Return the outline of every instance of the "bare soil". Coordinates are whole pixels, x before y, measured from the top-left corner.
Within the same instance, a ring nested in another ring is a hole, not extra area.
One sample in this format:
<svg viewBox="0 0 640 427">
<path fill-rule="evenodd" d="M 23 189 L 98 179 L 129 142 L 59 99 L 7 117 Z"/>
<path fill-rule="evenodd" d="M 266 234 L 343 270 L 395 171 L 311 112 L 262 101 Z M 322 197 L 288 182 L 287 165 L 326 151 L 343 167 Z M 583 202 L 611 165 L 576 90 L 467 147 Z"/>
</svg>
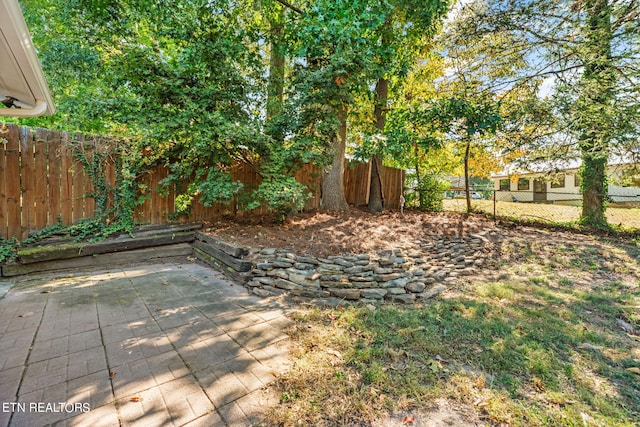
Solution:
<svg viewBox="0 0 640 427">
<path fill-rule="evenodd" d="M 408 248 L 414 247 L 420 242 L 437 236 L 442 237 L 462 236 L 483 231 L 499 230 L 503 226 L 481 216 L 452 213 L 427 213 L 415 211 L 407 211 L 403 216 L 396 212 L 387 212 L 378 214 L 358 209 L 352 209 L 345 212 L 323 212 L 299 214 L 291 217 L 283 224 L 274 223 L 266 218 L 245 219 L 241 218 L 223 220 L 208 224 L 207 232 L 235 245 L 254 248 L 261 247 L 289 248 L 297 254 L 309 254 L 317 256 L 337 255 L 344 253 L 371 253 L 381 249 Z"/>
</svg>

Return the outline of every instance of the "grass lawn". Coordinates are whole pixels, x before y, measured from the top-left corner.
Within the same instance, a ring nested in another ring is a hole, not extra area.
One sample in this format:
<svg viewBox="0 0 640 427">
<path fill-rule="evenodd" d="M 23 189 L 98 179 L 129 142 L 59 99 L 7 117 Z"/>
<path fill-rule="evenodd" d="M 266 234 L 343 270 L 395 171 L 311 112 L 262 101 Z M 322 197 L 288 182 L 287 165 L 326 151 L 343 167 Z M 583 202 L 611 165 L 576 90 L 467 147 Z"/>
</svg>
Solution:
<svg viewBox="0 0 640 427">
<path fill-rule="evenodd" d="M 493 279 L 461 281 L 442 296 L 426 305 L 417 307 L 388 306 L 371 310 L 365 307 L 338 309 L 303 309 L 297 313 L 295 326 L 289 331 L 294 344 L 294 367 L 278 381 L 281 403 L 271 414 L 270 422 L 285 425 L 368 425 L 391 412 L 402 414 L 414 410 L 429 411 L 437 399 L 445 399 L 471 411 L 475 420 L 492 425 L 532 426 L 636 426 L 640 424 L 640 289 L 638 281 L 639 248 L 631 243 L 600 242 L 596 244 L 574 244 L 518 239 L 503 243 L 501 264 Z"/>
<path fill-rule="evenodd" d="M 518 203 L 499 201 L 496 204 L 496 215 L 499 217 L 511 218 L 530 221 L 539 221 L 565 224 L 568 223 L 575 223 L 579 218 L 581 211 L 581 207 L 546 204 Z M 628 229 L 640 229 L 640 209 L 636 208 L 608 208 L 606 214 L 609 224 L 619 226 Z M 444 211 L 463 212 L 466 210 L 466 201 L 463 199 L 444 199 Z M 487 213 L 493 215 L 493 201 L 485 200 L 472 200 L 472 206 L 475 210 Z"/>
</svg>

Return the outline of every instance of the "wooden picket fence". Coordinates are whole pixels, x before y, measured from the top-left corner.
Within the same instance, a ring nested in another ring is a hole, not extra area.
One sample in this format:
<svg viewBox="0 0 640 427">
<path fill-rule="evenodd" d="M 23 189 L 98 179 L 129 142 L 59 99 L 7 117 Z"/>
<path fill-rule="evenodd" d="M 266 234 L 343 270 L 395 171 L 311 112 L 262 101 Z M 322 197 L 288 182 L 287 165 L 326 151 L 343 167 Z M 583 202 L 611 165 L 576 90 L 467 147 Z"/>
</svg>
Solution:
<svg viewBox="0 0 640 427">
<path fill-rule="evenodd" d="M 66 226 L 94 216 L 96 209 L 92 180 L 80 161 L 76 160 L 72 154 L 72 147 L 82 150 L 89 160 L 95 155 L 102 153 L 107 186 L 115 186 L 116 175 L 113 145 L 118 142 L 108 139 L 48 130 L 0 124 L 0 239 L 16 238 L 22 240 L 31 233 L 60 222 Z M 159 224 L 173 222 L 169 218 L 175 210 L 176 187 L 160 192 L 160 182 L 169 175 L 166 167 L 160 165 L 139 178 L 140 188 L 146 193 L 145 201 L 136 209 L 135 220 L 142 223 Z M 345 194 L 350 204 L 360 206 L 367 203 L 369 190 L 370 163 L 347 163 L 345 170 Z M 207 207 L 196 201 L 189 216 L 182 215 L 175 221 L 214 221 L 224 215 L 257 215 L 269 212 L 265 207 L 244 213 L 238 211 L 238 200 L 228 203 Z M 296 180 L 308 186 L 313 196 L 306 204 L 305 211 L 320 208 L 322 174 L 317 166 L 306 164 L 295 175 Z M 385 202 L 387 209 L 397 209 L 399 197 L 403 188 L 404 174 L 402 170 L 383 167 L 382 174 Z M 247 189 L 257 188 L 261 177 L 248 165 L 239 162 L 231 168 L 232 179 L 241 181 Z M 108 203 L 113 203 L 111 194 Z"/>
</svg>

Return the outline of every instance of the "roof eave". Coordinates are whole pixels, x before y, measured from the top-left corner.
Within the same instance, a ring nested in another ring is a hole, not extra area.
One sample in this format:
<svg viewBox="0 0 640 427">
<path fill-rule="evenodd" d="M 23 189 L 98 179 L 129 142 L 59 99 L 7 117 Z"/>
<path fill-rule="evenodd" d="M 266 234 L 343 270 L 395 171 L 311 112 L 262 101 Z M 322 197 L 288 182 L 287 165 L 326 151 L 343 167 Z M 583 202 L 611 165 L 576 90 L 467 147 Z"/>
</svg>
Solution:
<svg viewBox="0 0 640 427">
<path fill-rule="evenodd" d="M 19 5 L 16 0 L 0 0 L 0 51 L 4 65 L 0 69 L 2 73 L 0 77 L 0 94 L 11 97 L 19 104 L 21 108 L 0 108 L 0 116 L 29 117 L 55 113 L 55 109 L 49 89 Z"/>
</svg>

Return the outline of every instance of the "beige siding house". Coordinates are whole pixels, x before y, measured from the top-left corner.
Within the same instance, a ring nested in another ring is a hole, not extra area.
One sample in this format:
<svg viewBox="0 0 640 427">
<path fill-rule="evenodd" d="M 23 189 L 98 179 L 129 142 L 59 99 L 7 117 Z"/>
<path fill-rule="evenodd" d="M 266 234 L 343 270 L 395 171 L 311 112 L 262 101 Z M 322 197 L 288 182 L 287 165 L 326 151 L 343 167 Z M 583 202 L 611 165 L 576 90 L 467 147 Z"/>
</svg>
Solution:
<svg viewBox="0 0 640 427">
<path fill-rule="evenodd" d="M 544 173 L 527 173 L 492 176 L 496 193 L 496 201 L 509 201 L 579 205 L 582 201 L 579 172 L 579 168 L 570 168 L 552 174 Z M 637 204 L 640 200 L 640 187 L 633 185 L 631 180 L 623 184 L 623 178 L 631 169 L 635 169 L 638 165 L 622 164 L 608 165 L 608 174 L 610 182 L 608 189 L 608 195 L 611 203 L 632 203 Z"/>
</svg>

